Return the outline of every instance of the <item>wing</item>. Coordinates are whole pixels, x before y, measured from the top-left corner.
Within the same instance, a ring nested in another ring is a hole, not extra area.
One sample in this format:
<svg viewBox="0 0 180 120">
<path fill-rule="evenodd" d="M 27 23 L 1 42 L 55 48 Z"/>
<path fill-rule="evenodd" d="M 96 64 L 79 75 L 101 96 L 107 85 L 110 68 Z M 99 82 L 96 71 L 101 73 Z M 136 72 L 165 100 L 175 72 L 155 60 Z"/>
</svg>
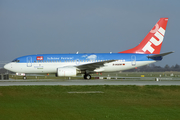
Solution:
<svg viewBox="0 0 180 120">
<path fill-rule="evenodd" d="M 92 63 L 84 64 L 76 66 L 75 67 L 81 70 L 87 70 L 92 71 L 96 69 L 97 68 L 103 67 L 105 63 L 108 63 L 116 61 L 117 60 L 109 60 L 105 61 L 97 62 Z"/>
</svg>

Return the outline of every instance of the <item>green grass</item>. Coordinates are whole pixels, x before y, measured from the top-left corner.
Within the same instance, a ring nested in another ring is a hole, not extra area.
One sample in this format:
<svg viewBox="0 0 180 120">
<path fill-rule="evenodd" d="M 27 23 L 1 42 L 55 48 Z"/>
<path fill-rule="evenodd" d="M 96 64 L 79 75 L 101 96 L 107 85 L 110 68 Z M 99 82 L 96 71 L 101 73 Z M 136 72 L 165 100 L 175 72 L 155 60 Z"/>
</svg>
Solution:
<svg viewBox="0 0 180 120">
<path fill-rule="evenodd" d="M 179 119 L 180 117 L 180 86 L 7 86 L 3 87 L 0 87 L 0 120 L 43 120 L 47 119 L 76 120 L 105 120 L 103 119 L 112 120 L 117 120 L 121 119 L 126 120 L 132 119 L 143 120 L 150 120 L 154 119 L 158 120 Z M 105 93 L 69 93 L 67 92 L 84 92 L 87 91 L 101 91 Z"/>
</svg>

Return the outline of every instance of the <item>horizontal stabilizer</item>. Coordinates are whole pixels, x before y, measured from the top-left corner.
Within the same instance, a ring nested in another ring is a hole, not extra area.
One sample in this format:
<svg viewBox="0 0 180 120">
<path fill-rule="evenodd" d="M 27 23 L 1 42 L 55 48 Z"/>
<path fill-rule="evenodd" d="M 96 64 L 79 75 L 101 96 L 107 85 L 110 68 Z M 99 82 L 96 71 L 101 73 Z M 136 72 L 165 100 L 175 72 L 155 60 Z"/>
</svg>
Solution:
<svg viewBox="0 0 180 120">
<path fill-rule="evenodd" d="M 174 51 L 169 52 L 160 54 L 159 54 L 148 56 L 147 57 L 155 60 L 162 59 L 162 57 L 172 53 L 174 53 Z"/>
</svg>

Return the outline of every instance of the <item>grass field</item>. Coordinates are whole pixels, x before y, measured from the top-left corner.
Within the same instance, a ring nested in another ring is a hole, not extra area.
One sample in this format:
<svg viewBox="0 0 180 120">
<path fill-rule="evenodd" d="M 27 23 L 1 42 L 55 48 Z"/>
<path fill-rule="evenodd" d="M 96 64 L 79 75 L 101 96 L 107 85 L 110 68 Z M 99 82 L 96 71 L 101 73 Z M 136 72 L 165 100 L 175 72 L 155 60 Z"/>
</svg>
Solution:
<svg viewBox="0 0 180 120">
<path fill-rule="evenodd" d="M 70 120 L 105 120 L 103 119 L 112 120 L 117 120 L 121 119 L 126 120 L 132 119 L 143 120 L 153 119 L 160 120 L 176 120 L 180 118 L 180 86 L 10 86 L 8 87 L 0 87 L 0 120 L 43 120 L 47 119 Z M 94 91 L 99 91 L 95 94 Z"/>
</svg>

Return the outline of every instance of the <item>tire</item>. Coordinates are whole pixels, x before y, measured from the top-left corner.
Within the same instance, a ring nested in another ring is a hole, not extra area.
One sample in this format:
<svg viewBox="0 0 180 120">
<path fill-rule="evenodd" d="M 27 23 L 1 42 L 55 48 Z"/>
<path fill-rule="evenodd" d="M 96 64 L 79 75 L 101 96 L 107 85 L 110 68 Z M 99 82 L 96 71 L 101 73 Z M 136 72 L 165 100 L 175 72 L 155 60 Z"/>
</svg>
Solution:
<svg viewBox="0 0 180 120">
<path fill-rule="evenodd" d="M 28 78 L 25 76 L 23 76 L 23 79 L 26 80 Z"/>
<path fill-rule="evenodd" d="M 84 78 L 85 79 L 87 79 L 87 75 L 85 73 Z"/>
<path fill-rule="evenodd" d="M 87 80 L 91 79 L 91 75 L 86 75 L 85 73 L 84 78 L 84 79 L 88 79 Z"/>
</svg>

